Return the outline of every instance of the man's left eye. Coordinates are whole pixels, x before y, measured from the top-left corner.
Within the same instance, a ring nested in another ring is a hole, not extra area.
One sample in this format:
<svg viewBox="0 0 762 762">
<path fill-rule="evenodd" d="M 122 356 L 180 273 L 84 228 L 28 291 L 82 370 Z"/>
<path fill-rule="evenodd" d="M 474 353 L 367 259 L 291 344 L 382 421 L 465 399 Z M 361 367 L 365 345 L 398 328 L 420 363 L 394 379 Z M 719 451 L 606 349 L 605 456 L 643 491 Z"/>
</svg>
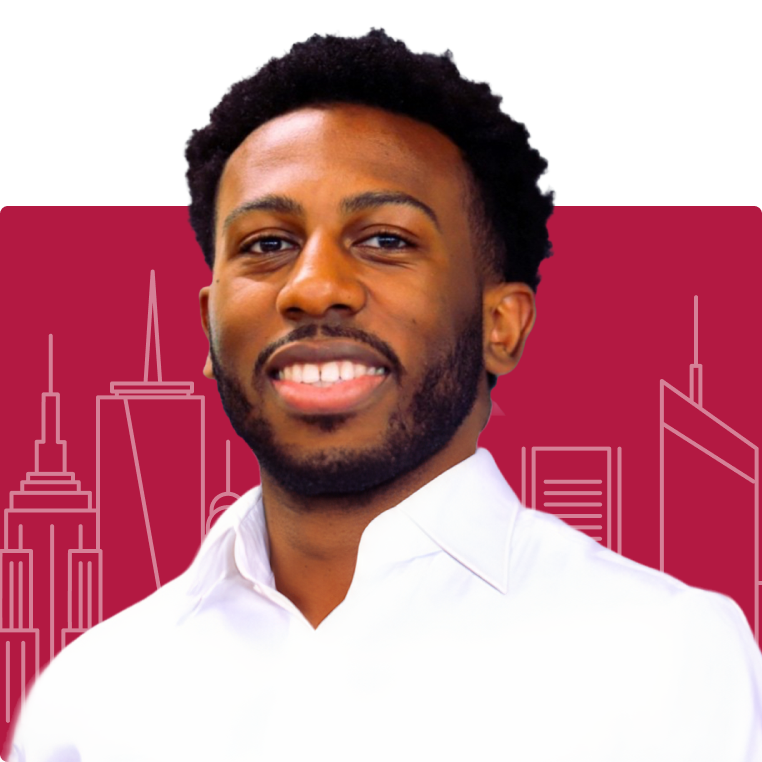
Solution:
<svg viewBox="0 0 762 762">
<path fill-rule="evenodd" d="M 393 250 L 411 247 L 411 243 L 405 239 L 395 234 L 387 233 L 379 233 L 361 241 L 361 244 L 375 248 Z"/>
</svg>

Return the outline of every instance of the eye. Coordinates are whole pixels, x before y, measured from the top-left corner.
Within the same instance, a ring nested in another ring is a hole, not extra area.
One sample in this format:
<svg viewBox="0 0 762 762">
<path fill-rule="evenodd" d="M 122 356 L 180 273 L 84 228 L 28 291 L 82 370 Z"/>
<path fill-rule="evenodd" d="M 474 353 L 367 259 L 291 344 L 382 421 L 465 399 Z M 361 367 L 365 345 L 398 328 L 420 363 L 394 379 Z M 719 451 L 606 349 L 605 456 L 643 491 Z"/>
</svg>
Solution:
<svg viewBox="0 0 762 762">
<path fill-rule="evenodd" d="M 281 253 L 296 248 L 296 244 L 291 240 L 275 235 L 264 235 L 249 240 L 242 245 L 240 251 L 243 253 L 250 253 L 264 255 L 271 255 Z"/>
<path fill-rule="evenodd" d="M 396 234 L 387 232 L 381 232 L 360 241 L 360 245 L 378 249 L 391 250 L 411 248 L 414 245 L 409 241 Z"/>
</svg>

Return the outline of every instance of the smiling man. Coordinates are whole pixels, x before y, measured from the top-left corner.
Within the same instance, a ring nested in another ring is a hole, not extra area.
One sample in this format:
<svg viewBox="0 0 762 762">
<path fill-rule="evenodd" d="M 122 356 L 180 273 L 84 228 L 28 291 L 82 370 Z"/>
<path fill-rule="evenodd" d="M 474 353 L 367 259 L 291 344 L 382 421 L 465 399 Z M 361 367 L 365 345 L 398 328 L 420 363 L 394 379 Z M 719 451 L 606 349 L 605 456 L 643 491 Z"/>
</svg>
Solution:
<svg viewBox="0 0 762 762">
<path fill-rule="evenodd" d="M 232 89 L 188 144 L 191 221 L 213 275 L 200 296 L 202 323 L 210 344 L 204 374 L 215 379 L 232 425 L 260 460 L 261 484 L 242 497 L 216 524 L 189 570 L 148 599 L 83 635 L 53 662 L 33 692 L 18 731 L 17 761 L 93 759 L 366 760 L 736 760 L 762 759 L 762 660 L 739 608 L 726 598 L 692 588 L 616 555 L 551 516 L 524 509 L 477 438 L 488 420 L 494 379 L 514 369 L 533 324 L 538 265 L 549 252 L 546 224 L 553 202 L 536 187 L 546 162 L 529 146 L 527 131 L 503 113 L 489 87 L 463 80 L 448 56 L 416 55 L 377 30 L 358 40 L 313 37 Z"/>
<path fill-rule="evenodd" d="M 220 180 L 217 201 L 213 284 L 200 294 L 204 327 L 210 339 L 210 363 L 204 372 L 217 379 L 223 404 L 237 432 L 260 459 L 272 567 L 279 588 L 316 627 L 344 598 L 353 576 L 360 537 L 371 520 L 475 452 L 475 442 L 490 413 L 486 370 L 499 374 L 514 366 L 534 317 L 532 289 L 525 283 L 507 283 L 488 271 L 475 255 L 469 213 L 470 174 L 455 145 L 430 125 L 373 107 L 344 103 L 307 106 L 270 120 L 250 134 L 228 159 Z"/>
</svg>

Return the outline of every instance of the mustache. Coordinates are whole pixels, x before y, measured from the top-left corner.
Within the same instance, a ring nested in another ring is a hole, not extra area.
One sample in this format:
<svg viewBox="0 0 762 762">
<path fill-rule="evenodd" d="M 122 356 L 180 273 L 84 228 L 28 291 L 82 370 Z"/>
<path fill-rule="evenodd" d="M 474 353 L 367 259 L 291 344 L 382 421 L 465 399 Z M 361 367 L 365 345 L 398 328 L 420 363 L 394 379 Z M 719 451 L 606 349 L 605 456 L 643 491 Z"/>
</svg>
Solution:
<svg viewBox="0 0 762 762">
<path fill-rule="evenodd" d="M 398 357 L 390 345 L 378 337 L 359 328 L 343 325 L 322 325 L 314 323 L 299 326 L 285 336 L 264 348 L 258 357 L 252 374 L 254 378 L 258 377 L 271 356 L 284 345 L 298 341 L 320 337 L 331 338 L 344 338 L 366 344 L 384 357 L 390 364 L 394 373 L 399 376 L 405 371 Z"/>
</svg>

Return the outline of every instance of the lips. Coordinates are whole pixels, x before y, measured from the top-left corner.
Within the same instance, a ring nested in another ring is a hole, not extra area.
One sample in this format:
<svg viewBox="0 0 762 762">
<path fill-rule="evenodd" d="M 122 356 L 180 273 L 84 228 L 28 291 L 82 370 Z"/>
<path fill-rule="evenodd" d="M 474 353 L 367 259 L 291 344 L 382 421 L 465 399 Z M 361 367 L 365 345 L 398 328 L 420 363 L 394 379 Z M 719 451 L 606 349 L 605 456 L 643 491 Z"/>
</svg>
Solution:
<svg viewBox="0 0 762 762">
<path fill-rule="evenodd" d="M 345 340 L 320 340 L 289 344 L 275 353 L 267 364 L 265 370 L 274 389 L 286 407 L 305 414 L 345 413 L 361 407 L 373 397 L 378 389 L 384 385 L 391 372 L 390 363 L 376 351 L 364 345 Z"/>
<path fill-rule="evenodd" d="M 272 380 L 272 385 L 287 407 L 305 414 L 331 414 L 351 412 L 359 407 L 374 395 L 377 389 L 386 382 L 386 376 L 365 376 L 351 381 L 339 382 L 323 387 L 283 380 Z"/>
</svg>

